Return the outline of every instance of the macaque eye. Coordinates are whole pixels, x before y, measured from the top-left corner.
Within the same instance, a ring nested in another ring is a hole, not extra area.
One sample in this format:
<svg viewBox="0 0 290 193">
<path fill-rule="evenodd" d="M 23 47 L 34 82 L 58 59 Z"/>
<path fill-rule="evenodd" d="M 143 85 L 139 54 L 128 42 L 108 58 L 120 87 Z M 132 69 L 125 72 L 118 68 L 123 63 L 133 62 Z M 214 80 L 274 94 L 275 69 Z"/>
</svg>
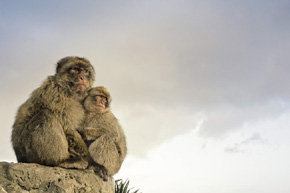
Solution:
<svg viewBox="0 0 290 193">
<path fill-rule="evenodd" d="M 101 98 L 106 100 L 107 102 L 107 98 L 105 96 L 101 95 L 100 96 Z"/>
<path fill-rule="evenodd" d="M 99 95 L 94 95 L 96 96 L 92 96 L 92 100 L 94 101 L 98 101 L 98 97 L 97 96 Z"/>
<path fill-rule="evenodd" d="M 72 73 L 76 73 L 74 74 L 79 73 L 80 69 L 76 67 L 72 68 L 71 68 L 70 72 Z"/>
<path fill-rule="evenodd" d="M 70 72 L 73 74 L 80 74 L 80 73 L 86 76 L 89 76 L 89 70 L 78 67 L 74 67 L 70 69 Z"/>
<path fill-rule="evenodd" d="M 105 99 L 106 103 L 108 100 L 106 99 L 108 98 L 102 95 L 96 95 L 94 98 L 96 101 L 98 96 L 99 97 L 103 99 Z"/>
<path fill-rule="evenodd" d="M 86 76 L 89 75 L 89 71 L 87 69 L 83 69 L 83 72 Z"/>
</svg>

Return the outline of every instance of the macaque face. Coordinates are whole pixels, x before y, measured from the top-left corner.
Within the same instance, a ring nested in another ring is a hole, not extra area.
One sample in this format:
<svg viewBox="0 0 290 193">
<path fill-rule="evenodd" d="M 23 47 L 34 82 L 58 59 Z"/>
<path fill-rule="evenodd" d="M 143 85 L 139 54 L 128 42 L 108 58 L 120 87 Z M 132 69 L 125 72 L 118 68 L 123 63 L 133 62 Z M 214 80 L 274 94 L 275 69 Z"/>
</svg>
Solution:
<svg viewBox="0 0 290 193">
<path fill-rule="evenodd" d="M 82 67 L 77 65 L 69 69 L 69 74 L 70 74 L 72 78 L 70 79 L 72 80 L 71 83 L 74 91 L 82 93 L 86 91 L 86 90 L 89 86 L 89 81 L 90 75 L 89 70 L 84 67 Z"/>
<path fill-rule="evenodd" d="M 106 112 L 111 109 L 110 108 L 109 105 L 110 107 L 111 98 L 109 93 L 105 87 L 99 86 L 100 87 L 91 88 L 93 89 L 89 90 L 88 94 L 84 101 L 84 106 L 85 110 L 89 112 L 102 113 Z"/>
<path fill-rule="evenodd" d="M 96 108 L 97 110 L 101 112 L 105 110 L 107 103 L 107 98 L 105 96 L 101 95 L 96 95 L 95 98 L 96 104 L 95 102 Z"/>
</svg>

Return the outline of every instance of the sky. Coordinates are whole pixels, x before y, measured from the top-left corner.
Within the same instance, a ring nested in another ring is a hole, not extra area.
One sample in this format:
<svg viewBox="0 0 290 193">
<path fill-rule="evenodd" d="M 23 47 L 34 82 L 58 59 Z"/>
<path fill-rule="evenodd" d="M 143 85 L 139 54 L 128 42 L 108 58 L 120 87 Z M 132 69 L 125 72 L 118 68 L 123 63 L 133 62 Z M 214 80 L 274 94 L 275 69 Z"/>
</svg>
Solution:
<svg viewBox="0 0 290 193">
<path fill-rule="evenodd" d="M 24 2 L 0 0 L 0 63 L 2 75 L 0 77 L 0 121 L 2 125 L 0 129 L 0 161 L 17 162 L 10 141 L 12 127 L 17 109 L 48 76 L 54 74 L 57 60 L 67 56 L 81 56 L 90 60 L 96 71 L 96 78 L 94 86 L 106 86 L 113 97 L 111 107 L 112 111 L 119 120 L 125 132 L 128 146 L 128 155 L 115 179 L 130 179 L 130 186 L 144 193 L 178 192 L 195 193 L 290 193 L 290 174 L 290 90 L 288 85 L 290 81 L 290 21 L 290 2 L 286 0 L 230 0 L 176 0 L 104 1 L 94 0 L 46 1 L 28 0 Z"/>
</svg>

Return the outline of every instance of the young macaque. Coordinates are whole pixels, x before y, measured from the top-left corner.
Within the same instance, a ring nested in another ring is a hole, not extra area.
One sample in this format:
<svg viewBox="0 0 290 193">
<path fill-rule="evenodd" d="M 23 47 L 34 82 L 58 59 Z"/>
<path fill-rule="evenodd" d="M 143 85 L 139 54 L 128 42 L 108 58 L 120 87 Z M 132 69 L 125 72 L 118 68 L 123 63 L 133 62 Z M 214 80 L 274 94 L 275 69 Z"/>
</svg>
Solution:
<svg viewBox="0 0 290 193">
<path fill-rule="evenodd" d="M 91 158 L 91 162 L 89 164 L 105 181 L 112 176 L 118 172 L 127 153 L 126 141 L 124 133 L 117 119 L 113 114 L 110 109 L 111 97 L 109 93 L 105 87 L 95 87 L 90 90 L 87 96 L 84 101 L 84 105 L 86 113 L 83 130 L 79 132 L 82 134 L 84 140 L 88 146 L 89 153 Z"/>
</svg>

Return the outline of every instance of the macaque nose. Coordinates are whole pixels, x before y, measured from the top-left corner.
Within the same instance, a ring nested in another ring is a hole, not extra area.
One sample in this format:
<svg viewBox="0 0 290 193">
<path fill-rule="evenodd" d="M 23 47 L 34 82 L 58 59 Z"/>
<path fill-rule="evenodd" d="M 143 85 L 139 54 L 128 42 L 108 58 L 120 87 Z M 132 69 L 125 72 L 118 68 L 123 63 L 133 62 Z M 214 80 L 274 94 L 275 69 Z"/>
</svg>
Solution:
<svg viewBox="0 0 290 193">
<path fill-rule="evenodd" d="M 80 70 L 78 75 L 80 79 L 80 80 L 84 80 L 86 75 L 85 71 L 84 70 Z"/>
<path fill-rule="evenodd" d="M 84 76 L 81 74 L 79 74 L 78 77 L 78 81 L 80 82 L 84 82 L 85 80 L 85 76 Z"/>
</svg>

